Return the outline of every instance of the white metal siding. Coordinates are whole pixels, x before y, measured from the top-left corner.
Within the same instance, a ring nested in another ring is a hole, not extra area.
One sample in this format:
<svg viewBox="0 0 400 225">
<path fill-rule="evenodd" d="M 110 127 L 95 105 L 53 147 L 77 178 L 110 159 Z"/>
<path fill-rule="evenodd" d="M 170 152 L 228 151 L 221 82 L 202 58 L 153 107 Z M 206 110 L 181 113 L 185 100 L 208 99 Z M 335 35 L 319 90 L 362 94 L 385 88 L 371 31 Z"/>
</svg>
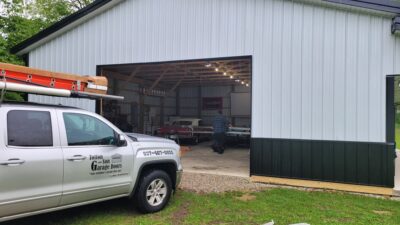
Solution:
<svg viewBox="0 0 400 225">
<path fill-rule="evenodd" d="M 30 65 L 34 67 L 81 74 L 95 74 L 97 65 L 106 64 L 148 62 L 248 55 L 253 55 L 252 112 L 252 137 L 259 137 L 336 140 L 361 141 L 385 141 L 385 76 L 400 71 L 400 40 L 390 34 L 390 18 L 350 10 L 346 11 L 298 1 L 271 0 L 127 0 L 113 8 L 40 47 L 30 52 Z"/>
</svg>

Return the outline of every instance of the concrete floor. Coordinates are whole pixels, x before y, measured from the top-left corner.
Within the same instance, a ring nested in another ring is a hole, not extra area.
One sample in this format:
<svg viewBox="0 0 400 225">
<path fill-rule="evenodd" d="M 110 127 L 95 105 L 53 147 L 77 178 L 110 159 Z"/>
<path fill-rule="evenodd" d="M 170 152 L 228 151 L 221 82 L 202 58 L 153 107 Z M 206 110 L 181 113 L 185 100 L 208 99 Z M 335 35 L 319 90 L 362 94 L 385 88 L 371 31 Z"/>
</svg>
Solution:
<svg viewBox="0 0 400 225">
<path fill-rule="evenodd" d="M 188 172 L 199 173 L 203 173 L 223 175 L 237 176 L 242 177 L 249 177 L 250 154 L 250 150 L 247 148 L 232 147 L 228 147 L 222 155 L 216 153 L 210 148 L 211 142 L 203 142 L 195 146 L 191 146 L 191 150 L 185 153 L 182 157 L 182 163 L 184 171 Z"/>
</svg>

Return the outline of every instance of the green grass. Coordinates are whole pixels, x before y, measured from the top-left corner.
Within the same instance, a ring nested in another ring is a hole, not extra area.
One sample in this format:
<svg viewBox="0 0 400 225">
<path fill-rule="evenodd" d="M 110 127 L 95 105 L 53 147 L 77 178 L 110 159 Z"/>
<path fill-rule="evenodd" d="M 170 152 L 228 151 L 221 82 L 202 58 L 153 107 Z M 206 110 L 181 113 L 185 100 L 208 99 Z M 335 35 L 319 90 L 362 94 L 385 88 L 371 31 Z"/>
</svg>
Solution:
<svg viewBox="0 0 400 225">
<path fill-rule="evenodd" d="M 397 145 L 400 145 L 400 124 L 398 123 L 396 123 L 395 126 L 395 142 L 399 144 Z"/>
<path fill-rule="evenodd" d="M 237 199 L 244 194 L 237 192 L 222 194 L 214 194 L 202 195 L 180 191 L 173 197 L 168 207 L 159 213 L 143 215 L 136 212 L 129 201 L 125 199 L 115 200 L 36 216 L 13 221 L 8 223 L 9 225 L 32 224 L 69 224 L 73 225 L 108 224 L 223 224 L 263 224 L 273 219 L 278 225 L 283 224 L 306 222 L 314 225 L 319 224 L 400 224 L 400 202 L 396 201 L 332 192 L 313 192 L 284 189 L 273 189 L 265 191 L 249 193 L 255 198 L 247 201 Z"/>
</svg>

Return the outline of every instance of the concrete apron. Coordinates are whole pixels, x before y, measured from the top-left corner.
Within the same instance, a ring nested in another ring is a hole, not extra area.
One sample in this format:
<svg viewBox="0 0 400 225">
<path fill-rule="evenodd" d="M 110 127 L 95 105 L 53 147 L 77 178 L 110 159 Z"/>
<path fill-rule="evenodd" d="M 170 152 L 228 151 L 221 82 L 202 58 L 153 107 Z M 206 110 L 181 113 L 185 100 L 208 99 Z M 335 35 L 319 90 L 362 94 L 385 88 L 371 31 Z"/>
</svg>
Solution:
<svg viewBox="0 0 400 225">
<path fill-rule="evenodd" d="M 248 148 L 229 147 L 225 150 L 224 154 L 218 154 L 213 151 L 210 146 L 212 142 L 204 142 L 195 146 L 191 146 L 191 150 L 186 152 L 182 157 L 181 161 L 185 172 L 198 173 L 221 175 L 233 176 L 249 178 L 250 170 L 249 172 L 250 156 L 250 152 Z"/>
</svg>

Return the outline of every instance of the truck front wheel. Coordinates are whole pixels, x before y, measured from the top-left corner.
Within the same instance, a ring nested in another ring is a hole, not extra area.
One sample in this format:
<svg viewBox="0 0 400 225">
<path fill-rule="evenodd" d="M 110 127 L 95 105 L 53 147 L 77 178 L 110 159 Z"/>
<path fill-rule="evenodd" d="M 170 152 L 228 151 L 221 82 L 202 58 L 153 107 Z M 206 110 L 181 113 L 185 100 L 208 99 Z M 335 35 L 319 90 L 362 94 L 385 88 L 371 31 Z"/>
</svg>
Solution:
<svg viewBox="0 0 400 225">
<path fill-rule="evenodd" d="M 144 213 L 151 213 L 156 212 L 161 210 L 165 207 L 169 200 L 172 192 L 172 184 L 171 179 L 167 173 L 161 170 L 151 170 L 144 173 L 141 178 L 137 191 L 135 195 L 135 202 L 138 210 Z"/>
</svg>

